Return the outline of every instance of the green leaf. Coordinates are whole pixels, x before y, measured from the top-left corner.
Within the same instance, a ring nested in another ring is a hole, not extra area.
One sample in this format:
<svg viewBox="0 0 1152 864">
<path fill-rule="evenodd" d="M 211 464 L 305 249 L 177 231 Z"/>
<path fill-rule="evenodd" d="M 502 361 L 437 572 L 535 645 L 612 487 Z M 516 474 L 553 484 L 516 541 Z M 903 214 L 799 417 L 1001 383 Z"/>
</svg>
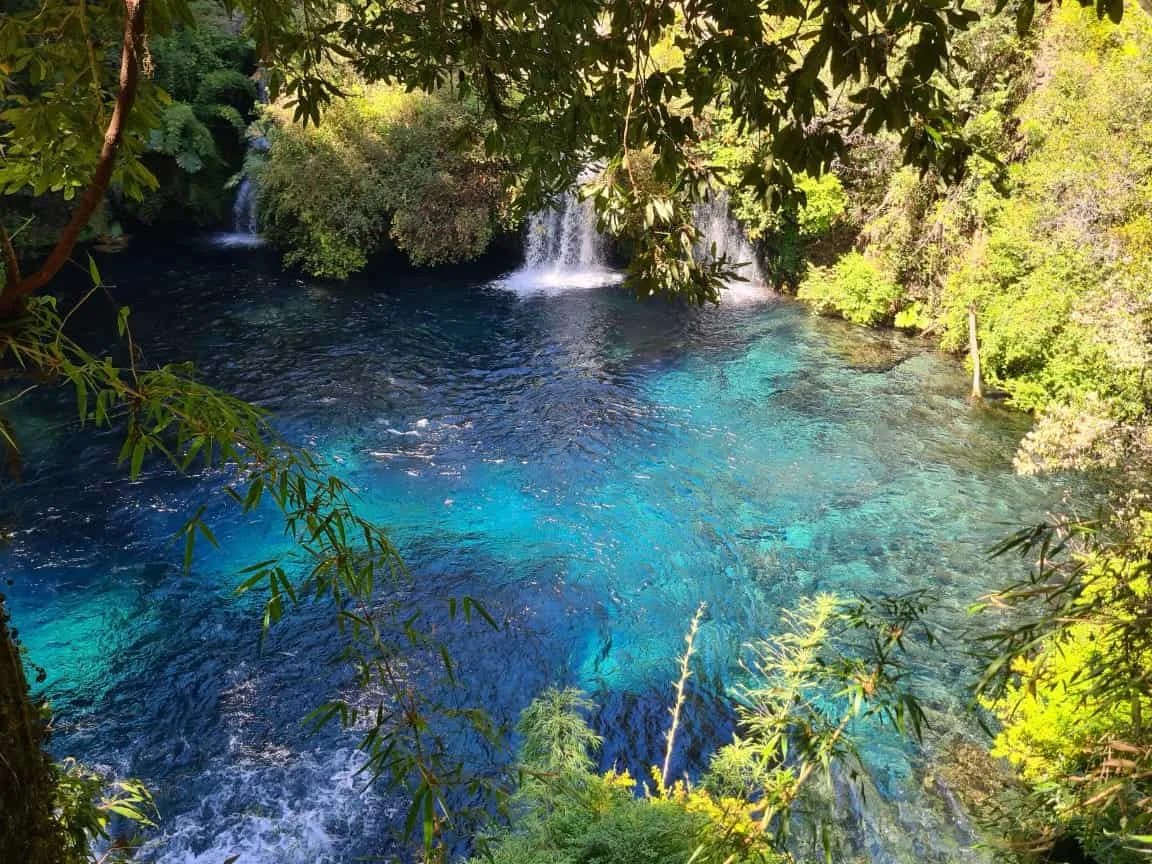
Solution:
<svg viewBox="0 0 1152 864">
<path fill-rule="evenodd" d="M 138 438 L 132 449 L 129 473 L 130 478 L 134 480 L 137 479 L 141 472 L 144 458 L 146 454 L 146 448 L 145 439 Z"/>
<path fill-rule="evenodd" d="M 88 257 L 88 267 L 90 278 L 95 286 L 99 286 L 103 284 L 100 273 L 94 260 L 90 254 Z"/>
<path fill-rule="evenodd" d="M 185 540 L 183 560 L 183 568 L 186 573 L 190 572 L 194 553 L 195 539 L 195 531 L 187 529 L 185 533 Z"/>
<path fill-rule="evenodd" d="M 422 783 L 414 795 L 404 823 L 404 835 L 409 837 L 414 834 L 416 823 L 420 818 L 421 810 L 424 798 L 430 795 L 430 790 L 426 784 Z"/>
<path fill-rule="evenodd" d="M 435 814 L 434 810 L 435 800 L 434 795 L 430 792 L 424 797 L 423 820 L 423 835 L 424 847 L 426 851 L 432 851 L 435 835 Z"/>
<path fill-rule="evenodd" d="M 215 548 L 219 548 L 220 544 L 213 533 L 204 521 L 198 519 L 196 523 L 196 527 L 209 543 Z"/>
<path fill-rule="evenodd" d="M 466 620 L 470 620 L 470 612 L 474 609 L 477 614 L 481 616 L 492 629 L 498 631 L 500 628 L 497 622 L 481 603 L 474 598 L 466 596 L 464 599 L 464 607 Z"/>
</svg>

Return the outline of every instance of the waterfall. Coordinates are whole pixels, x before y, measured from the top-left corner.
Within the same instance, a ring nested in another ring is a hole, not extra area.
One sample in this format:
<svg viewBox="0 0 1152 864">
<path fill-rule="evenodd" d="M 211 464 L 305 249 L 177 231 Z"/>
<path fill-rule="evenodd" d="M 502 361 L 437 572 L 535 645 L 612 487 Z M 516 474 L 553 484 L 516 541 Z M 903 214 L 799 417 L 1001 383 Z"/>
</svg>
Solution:
<svg viewBox="0 0 1152 864">
<path fill-rule="evenodd" d="M 532 215 L 529 220 L 525 248 L 525 260 L 522 268 L 500 281 L 501 286 L 523 295 L 560 293 L 568 289 L 601 287 L 621 281 L 622 275 L 607 266 L 603 238 L 597 229 L 594 206 L 590 200 L 580 201 L 574 192 L 567 192 L 547 208 Z"/>
<path fill-rule="evenodd" d="M 233 245 L 258 245 L 261 241 L 258 231 L 259 227 L 256 210 L 256 189 L 250 177 L 244 175 L 238 185 L 232 213 L 232 229 Z M 250 138 L 246 146 L 250 153 L 263 153 L 268 151 L 270 146 L 266 137 L 261 135 Z"/>
<path fill-rule="evenodd" d="M 231 247 L 252 247 L 261 245 L 264 241 L 260 235 L 256 207 L 256 188 L 249 176 L 243 175 L 238 183 L 232 211 L 232 231 L 214 235 L 211 241 L 217 245 Z M 255 135 L 247 140 L 247 149 L 249 153 L 266 153 L 270 148 L 269 142 L 264 135 Z M 257 99 L 262 104 L 267 102 L 267 91 L 262 78 L 256 78 Z"/>
<path fill-rule="evenodd" d="M 726 256 L 731 265 L 743 265 L 737 269 L 746 282 L 733 282 L 726 290 L 725 299 L 746 299 L 763 296 L 766 283 L 755 250 L 747 239 L 742 227 L 730 214 L 728 197 L 724 192 L 694 206 L 694 221 L 701 236 L 697 246 L 697 254 L 706 258 Z"/>
<path fill-rule="evenodd" d="M 233 233 L 237 235 L 254 235 L 258 234 L 258 228 L 254 205 L 254 192 L 251 180 L 245 176 L 239 185 L 233 207 Z"/>
<path fill-rule="evenodd" d="M 568 192 L 547 208 L 532 215 L 528 224 L 523 268 L 499 281 L 501 285 L 520 294 L 557 293 L 565 289 L 597 287 L 620 282 L 623 276 L 607 267 L 603 236 L 597 231 L 595 210 L 590 200 L 580 201 L 574 193 Z M 704 258 L 725 256 L 731 265 L 743 265 L 738 268 L 745 281 L 734 281 L 726 286 L 722 300 L 726 302 L 753 302 L 763 299 L 769 292 L 754 248 L 747 239 L 741 226 L 730 214 L 727 195 L 721 192 L 696 205 L 693 218 L 701 236 L 694 254 Z"/>
<path fill-rule="evenodd" d="M 232 220 L 231 231 L 212 235 L 211 242 L 215 245 L 227 247 L 255 247 L 263 244 L 263 239 L 258 232 L 259 227 L 256 210 L 256 187 L 250 178 L 246 176 L 239 181 L 232 210 Z M 254 144 L 250 141 L 248 149 L 254 149 Z"/>
<path fill-rule="evenodd" d="M 526 269 L 558 272 L 600 270 L 604 269 L 602 240 L 596 228 L 596 215 L 591 201 L 579 201 L 573 193 L 567 193 L 555 205 L 532 215 L 529 222 L 525 261 Z"/>
</svg>

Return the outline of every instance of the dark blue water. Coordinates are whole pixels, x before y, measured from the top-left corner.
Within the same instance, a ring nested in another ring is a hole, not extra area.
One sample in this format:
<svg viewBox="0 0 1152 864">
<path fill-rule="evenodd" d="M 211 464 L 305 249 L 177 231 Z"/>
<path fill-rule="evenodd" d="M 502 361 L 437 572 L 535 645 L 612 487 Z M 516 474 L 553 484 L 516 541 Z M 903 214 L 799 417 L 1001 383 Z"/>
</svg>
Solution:
<svg viewBox="0 0 1152 864">
<path fill-rule="evenodd" d="M 982 559 L 982 550 L 1013 525 L 1036 518 L 1060 499 L 1059 487 L 1013 476 L 1009 460 L 1026 421 L 966 404 L 962 369 L 911 342 L 818 319 L 791 302 L 770 300 L 701 311 L 636 301 L 617 287 L 533 293 L 521 278 L 512 290 L 479 269 L 386 275 L 343 287 L 321 286 L 282 273 L 266 252 L 195 247 L 101 265 L 133 310 L 134 331 L 150 362 L 193 358 L 208 380 L 271 409 L 287 434 L 327 457 L 361 491 L 365 512 L 388 527 L 430 601 L 455 593 L 481 596 L 508 627 L 455 640 L 472 698 L 507 720 L 548 683 L 572 683 L 591 691 L 605 708 L 598 722 L 609 738 L 606 760 L 657 763 L 675 657 L 695 606 L 707 601 L 711 614 L 701 633 L 703 681 L 730 682 L 742 644 L 773 632 L 781 611 L 806 594 L 927 588 L 938 602 L 935 618 L 958 633 L 970 602 L 1005 576 Z M 235 571 L 281 541 L 274 520 L 216 523 L 224 551 L 201 549 L 189 575 L 169 538 L 190 506 L 210 496 L 214 478 L 191 481 L 155 473 L 128 484 L 111 465 L 114 442 L 67 429 L 52 397 L 35 395 L 21 421 L 29 452 L 28 481 L 5 502 L 17 536 L 3 560 L 12 587 L 12 610 L 33 661 L 46 667 L 58 717 L 54 750 L 150 783 L 164 816 L 151 856 L 173 862 L 340 861 L 386 849 L 398 802 L 382 791 L 362 793 L 350 740 L 335 730 L 310 739 L 299 720 L 346 682 L 328 659 L 334 640 L 315 612 L 290 617 L 260 651 L 257 615 L 231 597 Z M 961 860 L 967 832 L 954 810 L 915 791 L 925 783 L 923 761 L 880 738 L 871 749 L 885 804 L 870 805 L 862 849 L 873 860 Z M 959 711 L 966 662 L 950 649 L 927 659 L 917 682 L 938 717 Z M 726 719 L 702 696 L 691 714 L 682 760 L 698 760 L 727 732 Z"/>
</svg>

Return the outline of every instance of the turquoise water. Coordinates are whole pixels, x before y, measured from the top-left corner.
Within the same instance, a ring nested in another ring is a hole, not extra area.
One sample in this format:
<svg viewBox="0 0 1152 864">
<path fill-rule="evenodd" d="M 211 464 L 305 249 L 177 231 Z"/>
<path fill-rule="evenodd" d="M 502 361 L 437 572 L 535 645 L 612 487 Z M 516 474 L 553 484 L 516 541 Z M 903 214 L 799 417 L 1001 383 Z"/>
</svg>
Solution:
<svg viewBox="0 0 1152 864">
<path fill-rule="evenodd" d="M 365 512 L 388 527 L 429 599 L 464 593 L 483 597 L 506 628 L 459 640 L 458 661 L 473 683 L 467 695 L 506 720 L 549 683 L 581 685 L 604 706 L 597 722 L 608 739 L 603 761 L 643 766 L 659 759 L 675 656 L 696 605 L 710 605 L 701 634 L 702 680 L 719 689 L 734 678 L 742 644 L 773 632 L 782 610 L 811 593 L 927 589 L 938 604 L 932 616 L 952 634 L 967 626 L 966 606 L 1006 575 L 983 560 L 982 551 L 1011 527 L 1040 517 L 1065 494 L 1059 484 L 1013 477 L 1010 457 L 1027 421 L 1007 413 L 968 406 L 961 367 L 900 336 L 870 334 L 812 316 L 792 302 L 765 300 L 700 311 L 636 301 L 618 287 L 533 292 L 528 284 L 471 271 L 386 274 L 343 287 L 317 285 L 283 273 L 265 252 L 204 247 L 101 265 L 133 310 L 136 336 L 151 362 L 193 358 L 209 380 L 271 409 L 286 434 L 325 455 L 359 490 Z M 387 849 L 399 801 L 357 785 L 352 741 L 332 729 L 315 739 L 302 732 L 300 718 L 347 683 L 344 672 L 326 661 L 333 641 L 316 612 L 290 618 L 260 651 L 257 616 L 230 597 L 234 571 L 280 541 L 274 522 L 215 521 L 225 552 L 200 551 L 190 574 L 180 572 L 180 549 L 168 542 L 187 507 L 211 494 L 213 477 L 192 481 L 154 472 L 129 485 L 109 466 L 111 441 L 72 435 L 51 398 L 37 397 L 24 421 L 30 453 L 28 482 L 10 496 L 16 540 L 5 556 L 14 616 L 33 660 L 46 668 L 58 717 L 55 751 L 146 780 L 156 791 L 163 818 L 151 855 L 175 862 L 342 861 Z M 925 760 L 877 737 L 870 750 L 884 802 L 846 801 L 865 860 L 979 860 L 946 790 L 924 794 Z M 937 718 L 959 713 L 968 665 L 959 651 L 928 654 L 916 681 Z M 688 721 L 680 768 L 691 769 L 731 732 L 728 716 L 699 693 Z"/>
</svg>

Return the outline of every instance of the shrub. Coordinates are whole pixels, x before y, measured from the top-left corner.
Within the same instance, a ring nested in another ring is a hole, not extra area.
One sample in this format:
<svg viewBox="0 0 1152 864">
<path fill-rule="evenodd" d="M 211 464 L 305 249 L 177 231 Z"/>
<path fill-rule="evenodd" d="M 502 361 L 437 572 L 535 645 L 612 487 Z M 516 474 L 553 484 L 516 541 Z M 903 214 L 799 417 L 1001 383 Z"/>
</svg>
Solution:
<svg viewBox="0 0 1152 864">
<path fill-rule="evenodd" d="M 1006 688 L 984 702 L 1002 721 L 991 755 L 1005 758 L 1018 770 L 1025 794 L 1007 798 L 1002 826 L 1009 840 L 1041 852 L 1059 836 L 1071 834 L 1099 864 L 1134 864 L 1152 853 L 1152 740 L 1146 719 L 1152 711 L 1152 643 L 1145 625 L 1152 605 L 1152 512 L 1116 513 L 1112 525 L 1072 527 L 1081 537 L 1074 555 L 1041 563 L 1032 579 L 1002 595 L 1011 604 L 1025 598 L 1042 599 L 1047 605 L 1030 610 L 1039 630 L 1025 630 L 1012 643 L 1016 647 Z"/>
<path fill-rule="evenodd" d="M 872 326 L 891 323 L 904 297 L 904 291 L 871 260 L 856 251 L 844 256 L 833 267 L 814 267 L 799 289 L 798 296 L 809 303 L 821 314 L 841 316 L 854 323 Z"/>
<path fill-rule="evenodd" d="M 317 276 L 343 278 L 360 269 L 388 236 L 418 266 L 473 259 L 486 249 L 501 218 L 504 200 L 504 173 L 482 150 L 483 121 L 470 106 L 448 95 L 432 95 L 376 86 L 363 88 L 330 108 L 319 127 L 306 128 L 280 121 L 270 134 L 271 150 L 267 161 L 257 168 L 262 223 L 269 238 L 286 251 L 286 259 Z"/>
<path fill-rule="evenodd" d="M 217 158 L 216 144 L 209 130 L 200 120 L 191 105 L 174 101 L 167 106 L 161 119 L 161 128 L 152 131 L 149 146 L 152 151 L 172 157 L 180 168 L 190 174 L 198 173 L 207 161 Z"/>
<path fill-rule="evenodd" d="M 217 69 L 202 76 L 196 91 L 195 102 L 204 105 L 218 105 L 229 106 L 243 114 L 250 113 L 257 98 L 256 84 L 251 78 L 235 69 Z"/>
<path fill-rule="evenodd" d="M 155 82 L 177 101 L 190 102 L 197 101 L 197 94 L 206 76 L 218 71 L 230 70 L 245 74 L 253 72 L 256 64 L 255 46 L 249 38 L 233 33 L 220 5 L 208 2 L 194 2 L 192 6 L 197 26 L 182 27 L 169 35 L 149 39 L 149 51 L 153 61 Z"/>
<path fill-rule="evenodd" d="M 837 850 L 831 830 L 833 766 L 857 779 L 866 772 L 849 730 L 866 721 L 918 734 L 926 718 L 915 696 L 905 688 L 905 633 L 930 643 L 935 638 L 922 621 L 925 604 L 916 595 L 847 603 L 831 594 L 800 599 L 795 610 L 785 613 L 786 629 L 772 638 L 748 646 L 747 679 L 731 693 L 740 721 L 740 736 L 715 752 L 703 784 L 665 778 L 666 769 L 653 768 L 646 798 L 634 798 L 634 778 L 612 771 L 600 776 L 592 772 L 591 750 L 600 744 L 583 717 L 592 706 L 577 690 L 548 690 L 522 713 L 518 729 L 523 737 L 521 785 L 513 800 L 513 823 L 481 839 L 478 859 L 503 864 L 676 864 L 783 864 L 797 859 L 782 851 L 797 822 L 812 830 L 828 861 Z M 693 645 L 703 613 L 702 606 L 689 629 L 677 692 L 681 696 L 689 677 Z M 666 744 L 671 753 L 681 704 L 678 699 Z"/>
<path fill-rule="evenodd" d="M 527 706 L 517 727 L 524 740 L 521 750 L 525 778 L 513 801 L 514 824 L 479 839 L 480 854 L 473 861 L 500 864 L 688 864 L 782 864 L 789 859 L 772 851 L 770 836 L 750 818 L 755 806 L 735 798 L 719 798 L 681 783 L 665 790 L 657 779 L 659 796 L 635 798 L 636 780 L 628 774 L 610 771 L 602 775 L 594 773 L 589 753 L 599 745 L 599 738 L 590 730 L 583 713 L 595 707 L 579 691 L 550 689 Z"/>
<path fill-rule="evenodd" d="M 1044 78 L 1017 110 L 1024 156 L 1009 172 L 1007 190 L 983 197 L 978 213 L 984 228 L 962 265 L 945 281 L 942 299 L 943 346 L 957 350 L 967 345 L 967 309 L 976 304 L 982 360 L 987 379 L 1010 394 L 1016 406 L 1038 412 L 1053 404 L 1070 405 L 1098 397 L 1110 419 L 1126 421 L 1143 416 L 1149 393 L 1145 381 L 1151 364 L 1152 306 L 1145 286 L 1152 255 L 1148 216 L 1152 200 L 1152 18 L 1135 6 L 1118 27 L 1074 7 L 1059 7 L 1038 51 Z"/>
<path fill-rule="evenodd" d="M 256 99 L 256 84 L 247 76 L 255 67 L 255 53 L 251 41 L 235 33 L 221 6 L 206 2 L 193 2 L 194 26 L 178 27 L 172 34 L 149 39 L 153 81 L 173 97 L 155 119 L 145 163 L 158 182 L 158 188 L 147 190 L 140 202 L 118 199 L 114 202 L 118 214 L 149 224 L 168 221 L 205 227 L 221 225 L 230 212 L 234 196 L 228 181 L 239 169 L 244 158 L 244 137 Z"/>
</svg>

